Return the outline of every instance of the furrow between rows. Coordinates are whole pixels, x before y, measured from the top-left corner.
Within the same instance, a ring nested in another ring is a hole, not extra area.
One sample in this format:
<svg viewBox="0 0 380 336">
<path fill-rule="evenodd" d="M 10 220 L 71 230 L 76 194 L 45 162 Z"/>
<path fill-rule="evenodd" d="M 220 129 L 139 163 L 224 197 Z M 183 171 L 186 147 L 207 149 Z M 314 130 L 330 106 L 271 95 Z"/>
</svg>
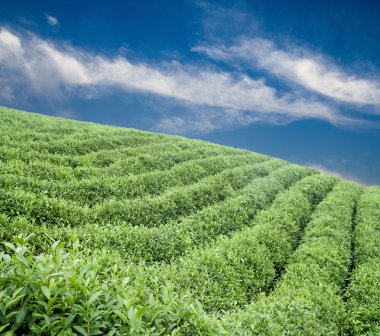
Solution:
<svg viewBox="0 0 380 336">
<path fill-rule="evenodd" d="M 276 277 L 276 272 L 283 268 L 297 245 L 300 233 L 310 218 L 313 207 L 329 192 L 336 180 L 335 178 L 325 175 L 314 175 L 304 178 L 310 173 L 297 167 L 287 171 L 288 186 L 302 178 L 295 186 L 278 194 L 273 203 L 270 207 L 259 212 L 248 227 L 230 237 L 223 237 L 207 247 L 196 250 L 168 267 L 164 272 L 168 278 L 183 290 L 189 289 L 208 311 L 224 310 L 243 306 L 251 301 L 261 292 L 269 289 Z"/>
<path fill-rule="evenodd" d="M 155 197 L 144 197 L 126 201 L 110 200 L 97 205 L 92 208 L 83 207 L 74 202 L 65 200 L 46 197 L 14 188 L 6 190 L 0 189 L 0 211 L 5 213 L 12 217 L 21 215 L 38 224 L 55 225 L 67 225 L 71 226 L 82 225 L 86 223 L 108 223 L 119 224 L 126 223 L 132 225 L 159 226 L 174 218 L 198 211 L 204 207 L 224 199 L 233 194 L 235 190 L 241 189 L 253 179 L 268 174 L 265 167 L 271 165 L 274 160 L 280 165 L 286 162 L 274 159 L 260 164 L 239 166 L 224 171 L 220 173 L 203 179 L 199 182 L 187 187 L 172 188 L 163 194 Z"/>
<path fill-rule="evenodd" d="M 156 197 L 146 197 L 126 202 L 116 201 L 111 200 L 97 205 L 93 208 L 97 216 L 97 222 L 118 224 L 122 222 L 128 223 L 134 226 L 158 227 L 166 223 L 170 220 L 196 212 L 207 206 L 223 200 L 230 196 L 237 190 L 248 184 L 251 180 L 268 174 L 264 166 L 269 164 L 267 162 L 255 165 L 244 165 L 229 169 L 217 174 L 203 179 L 199 182 L 190 186 L 169 189 L 166 193 Z M 283 164 L 279 159 L 279 164 Z"/>
<path fill-rule="evenodd" d="M 172 220 L 168 224 L 156 227 L 104 224 L 96 225 L 90 224 L 74 228 L 58 228 L 52 232 L 53 236 L 69 240 L 72 234 L 76 235 L 84 245 L 90 248 L 100 248 L 106 246 L 113 250 L 117 250 L 128 260 L 135 262 L 145 261 L 149 262 L 169 261 L 176 258 L 197 247 L 210 243 L 220 235 L 229 234 L 244 227 L 256 213 L 270 203 L 278 192 L 288 187 L 295 182 L 296 176 L 288 175 L 292 168 L 286 166 L 279 169 L 279 161 L 261 163 L 261 169 L 268 172 L 269 176 L 255 179 L 241 190 L 236 190 L 234 194 L 225 200 L 209 206 L 192 215 L 183 217 L 178 220 Z"/>
<path fill-rule="evenodd" d="M 230 334 L 249 335 L 339 335 L 343 332 L 345 311 L 341 295 L 341 288 L 348 273 L 350 261 L 352 226 L 352 217 L 356 201 L 363 189 L 356 184 L 342 181 L 337 184 L 325 200 L 320 203 L 312 217 L 311 223 L 306 227 L 304 237 L 301 244 L 289 261 L 285 271 L 272 293 L 268 296 L 260 296 L 257 302 L 251 304 L 245 310 L 227 315 L 224 321 L 224 326 Z"/>
<path fill-rule="evenodd" d="M 380 256 L 380 187 L 367 187 L 359 201 L 356 216 L 356 228 L 354 236 L 354 267 L 350 279 L 350 283 L 345 293 L 347 312 L 347 319 L 345 331 L 347 335 L 380 335 L 380 329 Z"/>
</svg>

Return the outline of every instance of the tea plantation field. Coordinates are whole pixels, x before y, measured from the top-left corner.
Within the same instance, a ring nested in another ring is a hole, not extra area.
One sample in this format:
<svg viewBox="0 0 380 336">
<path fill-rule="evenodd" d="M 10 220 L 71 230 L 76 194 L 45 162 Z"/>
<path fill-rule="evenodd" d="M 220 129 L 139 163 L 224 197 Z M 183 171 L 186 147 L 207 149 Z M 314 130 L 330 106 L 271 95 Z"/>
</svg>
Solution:
<svg viewBox="0 0 380 336">
<path fill-rule="evenodd" d="M 135 130 L 74 121 L 0 108 L 0 254 L 0 334 L 13 335 L 380 335 L 380 187 L 366 187 L 264 155 L 190 139 Z"/>
</svg>

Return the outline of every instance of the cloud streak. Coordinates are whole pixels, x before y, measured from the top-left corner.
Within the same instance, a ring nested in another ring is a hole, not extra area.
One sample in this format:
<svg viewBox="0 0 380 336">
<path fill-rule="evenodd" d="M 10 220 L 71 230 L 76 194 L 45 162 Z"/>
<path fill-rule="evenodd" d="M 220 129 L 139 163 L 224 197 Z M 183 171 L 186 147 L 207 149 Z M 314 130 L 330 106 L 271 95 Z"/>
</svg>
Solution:
<svg viewBox="0 0 380 336">
<path fill-rule="evenodd" d="M 359 77 L 344 71 L 330 61 L 322 55 L 316 56 L 304 49 L 300 48 L 292 48 L 292 51 L 280 50 L 271 40 L 256 38 L 243 38 L 236 45 L 228 46 L 198 46 L 192 50 L 203 53 L 216 60 L 220 60 L 234 63 L 243 61 L 252 67 L 262 69 L 285 80 L 295 83 L 309 90 L 339 101 L 352 104 L 357 104 L 380 105 L 380 81 L 371 79 Z"/>
<path fill-rule="evenodd" d="M 171 98 L 187 106 L 189 113 L 181 116 L 164 116 L 156 127 L 174 132 L 197 130 L 207 132 L 220 128 L 247 125 L 259 121 L 266 121 L 280 123 L 307 118 L 324 119 L 334 124 L 343 125 L 361 122 L 343 115 L 326 103 L 299 96 L 293 93 L 281 94 L 274 88 L 267 85 L 263 79 L 253 79 L 245 74 L 228 72 L 192 65 L 182 64 L 174 61 L 161 64 L 133 63 L 124 57 L 111 58 L 94 54 L 63 44 L 56 44 L 39 38 L 32 34 L 20 34 L 5 28 L 0 28 L 0 82 L 8 83 L 3 88 L 0 97 L 11 100 L 19 98 L 21 87 L 24 95 L 35 96 L 46 96 L 64 99 L 71 93 L 101 92 L 105 89 L 115 87 L 129 92 L 134 90 Z M 214 58 L 218 58 L 242 55 L 241 50 L 231 53 L 231 49 L 225 48 L 221 50 L 212 50 L 206 51 Z M 218 57 L 215 52 L 221 53 Z"/>
<path fill-rule="evenodd" d="M 46 14 L 46 18 L 47 22 L 50 26 L 54 27 L 59 25 L 59 22 L 57 18 L 53 16 Z"/>
<path fill-rule="evenodd" d="M 356 177 L 350 173 L 341 171 L 341 170 L 327 168 L 327 167 L 321 164 L 311 163 L 304 163 L 307 167 L 313 168 L 323 173 L 329 174 L 334 176 L 340 179 L 352 181 L 354 181 L 365 186 L 371 184 L 369 184 L 365 182 L 361 179 L 357 177 Z"/>
</svg>

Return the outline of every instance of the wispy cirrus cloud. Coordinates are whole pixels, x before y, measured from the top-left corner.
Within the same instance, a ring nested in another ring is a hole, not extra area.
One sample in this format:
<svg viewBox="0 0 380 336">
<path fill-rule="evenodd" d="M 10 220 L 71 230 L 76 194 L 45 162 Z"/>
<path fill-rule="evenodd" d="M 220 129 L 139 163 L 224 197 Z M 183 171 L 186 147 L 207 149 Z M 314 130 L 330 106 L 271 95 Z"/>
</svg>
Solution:
<svg viewBox="0 0 380 336">
<path fill-rule="evenodd" d="M 46 14 L 46 18 L 47 22 L 50 26 L 55 27 L 59 25 L 59 22 L 57 18 L 48 14 Z"/>
<path fill-rule="evenodd" d="M 279 93 L 276 88 L 267 85 L 264 79 L 254 79 L 243 73 L 228 72 L 209 67 L 199 66 L 192 64 L 184 64 L 174 61 L 153 64 L 133 62 L 121 56 L 112 58 L 93 54 L 71 46 L 42 39 L 30 33 L 22 34 L 1 27 L 0 32 L 0 81 L 8 83 L 0 98 L 18 99 L 21 91 L 24 96 L 47 96 L 51 99 L 65 99 L 72 94 L 81 94 L 88 97 L 94 96 L 93 92 L 102 92 L 115 87 L 129 92 L 139 91 L 170 98 L 187 106 L 187 113 L 180 115 L 163 115 L 156 127 L 161 130 L 169 130 L 175 133 L 190 131 L 208 132 L 217 129 L 249 124 L 259 121 L 282 123 L 305 118 L 313 118 L 325 120 L 338 125 L 359 124 L 363 121 L 353 119 L 344 115 L 327 103 L 291 92 L 283 94 Z M 231 54 L 230 49 L 226 47 L 218 52 L 224 57 L 242 55 L 240 51 Z M 209 56 L 216 58 L 214 50 L 209 49 Z"/>
<path fill-rule="evenodd" d="M 313 54 L 305 49 L 293 46 L 291 51 L 279 49 L 274 42 L 267 39 L 241 37 L 239 42 L 233 45 L 207 46 L 196 46 L 193 50 L 204 54 L 213 59 L 236 63 L 243 62 L 253 68 L 261 69 L 288 81 L 292 82 L 311 91 L 342 102 L 352 104 L 357 104 L 380 105 L 380 81 L 375 79 L 367 78 L 347 72 L 336 65 L 325 56 Z"/>
<path fill-rule="evenodd" d="M 328 168 L 324 165 L 320 164 L 312 163 L 305 162 L 307 163 L 302 163 L 305 165 L 311 168 L 313 168 L 323 173 L 329 174 L 334 176 L 340 179 L 354 181 L 365 186 L 365 185 L 369 185 L 371 184 L 367 183 L 361 179 L 351 173 L 347 172 L 344 172 L 343 169 L 334 169 Z"/>
</svg>

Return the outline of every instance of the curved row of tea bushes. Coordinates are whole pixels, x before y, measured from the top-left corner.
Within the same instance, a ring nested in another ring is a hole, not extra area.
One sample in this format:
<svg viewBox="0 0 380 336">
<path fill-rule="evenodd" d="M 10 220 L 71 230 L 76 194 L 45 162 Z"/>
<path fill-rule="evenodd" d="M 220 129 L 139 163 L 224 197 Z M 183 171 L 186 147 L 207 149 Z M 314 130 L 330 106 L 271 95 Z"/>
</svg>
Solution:
<svg viewBox="0 0 380 336">
<path fill-rule="evenodd" d="M 87 136 L 82 139 L 78 139 L 67 137 L 56 139 L 53 141 L 27 141 L 26 137 L 24 137 L 23 141 L 13 141 L 4 143 L 9 147 L 16 148 L 25 151 L 32 149 L 36 153 L 67 155 L 84 155 L 95 151 L 106 150 L 110 150 L 118 146 L 143 146 L 160 140 L 164 136 L 148 137 L 140 133 L 135 134 L 132 132 L 127 132 L 122 138 L 114 137 L 112 135 L 105 137 L 97 136 L 92 138 Z M 23 139 L 21 135 L 19 139 Z"/>
<path fill-rule="evenodd" d="M 178 149 L 174 150 L 168 144 L 165 150 L 152 150 L 152 153 L 144 152 L 116 162 L 107 167 L 82 166 L 78 167 L 74 170 L 75 177 L 78 179 L 93 177 L 112 176 L 122 177 L 126 175 L 146 173 L 157 170 L 166 170 L 171 168 L 175 165 L 186 161 L 214 156 L 229 154 L 218 148 L 211 149 L 205 148 L 195 148 L 183 150 Z"/>
<path fill-rule="evenodd" d="M 67 240 L 74 234 L 89 248 L 99 248 L 106 246 L 112 249 L 116 249 L 128 260 L 138 262 L 143 260 L 147 262 L 169 261 L 191 250 L 197 246 L 201 246 L 211 242 L 220 235 L 228 234 L 245 227 L 259 210 L 268 206 L 279 192 L 289 187 L 300 178 L 316 172 L 306 169 L 301 172 L 289 164 L 278 169 L 279 161 L 272 161 L 272 167 L 268 166 L 268 171 L 273 171 L 267 176 L 256 179 L 234 195 L 221 202 L 211 205 L 196 213 L 178 220 L 173 220 L 166 224 L 159 227 L 129 226 L 121 225 L 116 226 L 111 224 L 95 225 L 90 224 L 74 228 L 58 228 L 53 230 L 52 235 L 56 237 L 61 237 Z"/>
<path fill-rule="evenodd" d="M 180 143 L 174 143 L 170 141 L 154 142 L 139 146 L 130 146 L 122 145 L 116 146 L 111 149 L 102 149 L 82 155 L 65 155 L 37 152 L 31 145 L 28 151 L 16 147 L 6 146 L 0 149 L 0 158 L 5 162 L 10 162 L 13 160 L 20 160 L 26 164 L 42 162 L 48 162 L 57 166 L 64 166 L 69 168 L 73 168 L 83 166 L 92 166 L 101 168 L 106 166 L 113 162 L 120 160 L 124 160 L 129 157 L 144 154 L 153 154 L 159 151 L 163 152 L 167 149 L 175 152 L 179 152 L 183 150 L 189 150 L 196 149 L 195 146 L 184 146 Z M 207 150 L 207 147 L 202 147 L 203 150 Z"/>
<path fill-rule="evenodd" d="M 176 153 L 179 157 L 179 161 L 184 152 L 188 155 L 195 154 L 203 155 L 203 157 L 207 157 L 207 153 L 211 155 L 232 153 L 223 148 L 206 145 L 196 146 L 198 145 L 182 141 L 174 142 L 167 139 L 164 141 L 154 142 L 139 146 L 128 146 L 120 145 L 108 150 L 104 150 L 94 151 L 84 155 L 74 155 L 64 156 L 70 167 L 84 167 L 91 166 L 94 168 L 106 168 L 111 165 L 120 163 L 124 165 L 130 165 L 130 160 L 136 157 L 141 157 L 143 160 L 147 155 L 151 155 L 157 158 L 166 157 L 171 158 L 171 160 L 176 159 Z M 232 154 L 237 154 L 236 152 Z"/>
<path fill-rule="evenodd" d="M 190 148 L 206 148 L 217 147 L 227 153 L 250 152 L 245 150 L 234 149 L 226 146 L 218 145 L 214 145 L 202 140 L 193 140 L 189 141 L 185 138 L 177 136 L 173 136 L 125 128 L 110 126 L 103 126 L 86 122 L 82 122 L 66 120 L 60 120 L 57 118 L 46 117 L 39 115 L 34 116 L 30 113 L 21 113 L 15 110 L 6 111 L 2 107 L 1 112 L 2 122 L 0 126 L 0 141 L 8 147 L 13 148 L 21 148 L 27 151 L 32 149 L 37 153 L 40 147 L 45 151 L 51 151 L 66 152 L 62 148 L 73 146 L 78 147 L 87 144 L 93 148 L 88 153 L 101 150 L 103 145 L 112 149 L 116 147 L 129 145 L 134 147 L 141 145 L 141 141 L 148 143 L 159 144 L 163 143 L 180 145 L 183 149 Z M 69 151 L 70 156 L 74 154 Z"/>
<path fill-rule="evenodd" d="M 111 150 L 103 150 L 80 156 L 77 155 L 63 156 L 55 154 L 38 154 L 31 147 L 26 150 L 15 149 L 5 145 L 0 148 L 0 159 L 7 165 L 0 165 L 1 173 L 13 173 L 17 172 L 26 176 L 40 176 L 44 179 L 44 173 L 48 174 L 46 178 L 51 179 L 55 173 L 49 174 L 49 171 L 55 169 L 61 171 L 66 169 L 71 170 L 76 174 L 79 168 L 80 175 L 89 175 L 104 176 L 104 173 L 110 174 L 117 172 L 119 176 L 128 173 L 128 167 L 135 166 L 140 162 L 141 167 L 140 171 L 136 170 L 134 171 L 140 174 L 145 165 L 152 165 L 157 161 L 168 164 L 174 162 L 180 162 L 187 159 L 198 159 L 202 157 L 207 157 L 211 155 L 228 154 L 245 154 L 255 156 L 264 156 L 241 150 L 235 151 L 226 148 L 222 146 L 200 145 L 190 142 L 174 142 L 168 140 L 164 142 L 153 142 L 145 146 L 131 147 L 120 146 Z M 171 162 L 166 163 L 165 159 Z M 107 168 L 106 172 L 103 168 Z M 72 178 L 76 178 L 74 174 Z"/>
<path fill-rule="evenodd" d="M 234 239 L 239 240 L 249 239 L 267 247 L 269 251 L 270 257 L 277 275 L 282 271 L 291 256 L 298 245 L 305 227 L 311 219 L 311 216 L 316 207 L 328 194 L 336 183 L 337 179 L 332 176 L 323 174 L 318 174 L 306 177 L 289 190 L 285 191 L 278 195 L 270 208 L 262 211 L 255 217 L 250 226 L 237 234 Z"/>
<path fill-rule="evenodd" d="M 77 123 L 72 123 L 73 127 L 70 131 L 63 128 L 59 137 L 57 137 L 57 133 L 53 126 L 44 131 L 37 129 L 36 124 L 30 125 L 31 129 L 24 126 L 16 125 L 13 126 L 8 124 L 3 119 L 3 137 L 2 142 L 9 147 L 13 147 L 22 149 L 26 151 L 32 148 L 34 152 L 39 152 L 64 155 L 81 155 L 95 151 L 114 148 L 116 146 L 139 146 L 154 142 L 166 141 L 169 137 L 159 134 L 151 134 L 144 132 L 134 130 L 111 127 L 105 128 L 98 125 L 89 125 Z M 35 134 L 41 134 L 49 135 L 40 140 L 30 132 L 32 128 Z M 13 137 L 8 133 L 14 133 Z M 68 126 L 70 123 L 63 123 Z M 42 124 L 40 120 L 37 124 Z M 50 118 L 50 126 L 52 119 Z M 55 141 L 49 141 L 50 139 Z"/>
<path fill-rule="evenodd" d="M 128 175 L 124 177 L 106 176 L 99 178 L 93 178 L 80 180 L 60 181 L 42 180 L 28 176 L 16 174 L 8 174 L 0 175 L 0 187 L 7 189 L 17 186 L 26 191 L 45 194 L 50 197 L 61 198 L 74 201 L 79 204 L 91 206 L 101 202 L 108 198 L 122 199 L 142 197 L 148 195 L 159 195 L 167 189 L 176 186 L 185 186 L 196 182 L 203 178 L 244 163 L 251 164 L 258 163 L 264 161 L 264 157 L 253 157 L 245 155 L 235 155 L 233 156 L 213 156 L 205 158 L 187 161 L 176 165 L 170 169 L 162 171 L 156 171 L 135 175 Z"/>
<path fill-rule="evenodd" d="M 122 177 L 127 174 L 138 174 L 155 170 L 166 169 L 170 168 L 174 165 L 185 161 L 209 157 L 219 155 L 224 155 L 225 150 L 218 148 L 209 148 L 205 147 L 184 149 L 176 144 L 170 143 L 163 145 L 154 143 L 147 146 L 142 146 L 137 149 L 122 147 L 109 151 L 102 151 L 91 155 L 79 156 L 37 155 L 32 150 L 27 153 L 20 151 L 13 151 L 6 147 L 0 149 L 0 159 L 5 163 L 0 166 L 0 173 L 7 174 L 17 173 L 23 175 L 41 179 L 58 180 L 62 178 L 66 179 L 101 178 L 107 175 Z M 261 156 L 259 155 L 247 154 L 247 156 Z"/>
<path fill-rule="evenodd" d="M 159 195 L 167 189 L 171 187 L 187 186 L 197 182 L 206 177 L 220 173 L 224 170 L 244 164 L 251 165 L 261 163 L 269 159 L 263 156 L 252 156 L 244 154 L 240 155 L 227 155 L 209 156 L 205 158 L 187 161 L 174 165 L 171 169 L 160 171 L 155 171 L 148 173 L 135 175 L 131 175 L 125 179 L 121 177 L 103 180 L 102 184 L 98 187 L 100 192 L 107 188 L 113 188 L 106 197 L 125 198 L 135 198 L 147 195 Z M 115 192 L 119 189 L 119 193 Z"/>
<path fill-rule="evenodd" d="M 65 241 L 69 241 L 72 235 L 77 235 L 84 244 L 92 249 L 106 247 L 120 250 L 124 256 L 128 250 L 128 257 L 135 260 L 132 256 L 142 256 L 141 260 L 160 259 L 164 256 L 159 254 L 163 246 L 156 239 L 155 233 L 159 234 L 159 228 L 134 227 L 130 225 L 96 224 L 91 221 L 90 213 L 88 208 L 76 207 L 72 204 L 59 200 L 54 200 L 19 191 L 15 191 L 17 202 L 9 203 L 12 199 L 9 193 L 0 193 L 3 197 L 0 201 L 0 208 L 10 216 L 16 218 L 11 222 L 4 220 L 1 224 L 4 228 L 3 232 L 8 234 L 2 239 L 9 240 L 14 234 L 21 233 L 28 234 L 35 232 L 49 242 L 52 239 L 59 239 Z M 294 168 L 286 166 L 278 171 L 275 170 L 284 165 L 283 161 L 271 160 L 261 165 L 261 170 L 271 174 L 270 176 L 256 179 L 241 191 L 235 191 L 240 195 L 225 201 L 209 206 L 198 213 L 184 218 L 178 222 L 173 221 L 166 228 L 162 237 L 167 234 L 166 248 L 167 260 L 171 258 L 170 252 L 175 255 L 176 251 L 176 242 L 174 238 L 179 239 L 181 231 L 185 235 L 186 227 L 194 233 L 198 230 L 198 242 L 193 234 L 194 244 L 201 242 L 201 239 L 213 240 L 219 230 L 219 234 L 226 233 L 227 225 L 236 229 L 243 226 L 248 219 L 238 214 L 247 212 L 252 216 L 258 209 L 266 206 L 275 196 L 278 191 L 286 187 L 280 181 L 289 181 L 289 172 Z M 202 228 L 202 222 L 213 215 L 213 222 L 208 224 L 214 226 L 213 230 L 206 233 L 207 228 Z M 31 220 L 27 221 L 22 218 L 16 219 L 22 214 Z M 176 226 L 183 228 L 177 233 L 173 232 Z M 182 247 L 182 252 L 191 247 L 186 245 Z M 14 207 L 24 210 L 22 211 L 14 211 Z M 178 244 L 185 243 L 182 239 Z M 171 236 L 169 226 L 173 231 Z M 156 252 L 155 257 L 150 253 Z M 38 225 L 31 223 L 37 221 Z M 314 173 L 311 169 L 309 173 Z"/>
<path fill-rule="evenodd" d="M 178 296 L 170 284 L 153 286 L 156 276 L 153 270 L 122 264 L 118 261 L 118 257 L 107 252 L 96 254 L 81 249 L 74 239 L 69 249 L 65 249 L 57 242 L 45 253 L 39 255 L 31 253 L 24 239 L 16 236 L 14 244 L 7 242 L 0 250 L 0 333 L 7 335 L 156 335 L 196 335 L 212 333 L 216 328 L 216 323 L 206 316 L 200 305 L 191 301 L 185 292 Z"/>
<path fill-rule="evenodd" d="M 156 197 L 144 197 L 127 201 L 111 200 L 98 204 L 93 207 L 97 222 L 118 224 L 124 222 L 134 225 L 145 226 L 150 227 L 163 225 L 170 220 L 196 212 L 209 205 L 223 200 L 232 195 L 236 190 L 240 189 L 249 183 L 252 179 L 267 175 L 272 166 L 271 160 L 263 163 L 254 165 L 245 165 L 225 170 L 218 174 L 203 179 L 197 183 L 186 187 L 175 187 Z M 279 165 L 284 164 L 282 161 L 274 159 L 274 161 L 278 161 Z"/>
<path fill-rule="evenodd" d="M 269 289 L 276 277 L 276 271 L 283 268 L 296 247 L 303 228 L 309 220 L 315 206 L 331 189 L 336 179 L 326 175 L 315 175 L 302 180 L 290 189 L 282 192 L 277 196 L 270 207 L 258 213 L 249 227 L 244 229 L 230 237 L 224 237 L 208 247 L 197 250 L 170 266 L 168 278 L 175 282 L 177 288 L 190 289 L 193 294 L 204 306 L 206 310 L 213 311 L 229 309 L 249 303 L 253 299 L 261 292 Z M 293 173 L 297 179 L 306 176 L 305 171 L 295 167 Z M 291 173 L 287 173 L 290 179 Z"/>
<path fill-rule="evenodd" d="M 12 159 L 4 163 L 0 164 L 0 174 L 5 176 L 10 175 L 19 176 L 25 178 L 29 178 L 39 180 L 45 180 L 61 182 L 66 182 L 76 178 L 73 172 L 73 168 L 63 165 L 59 165 L 49 162 L 50 161 L 34 160 L 29 162 L 25 162 L 20 159 Z M 7 156 L 9 158 L 6 152 L 3 157 Z"/>
<path fill-rule="evenodd" d="M 87 139 L 70 139 L 64 138 L 64 139 L 46 142 L 40 142 L 30 143 L 34 151 L 37 152 L 72 156 L 70 155 L 84 155 L 95 151 L 104 150 L 111 150 L 117 146 L 141 146 L 152 143 L 156 138 L 151 138 L 140 135 L 132 136 L 128 134 L 121 139 L 115 138 L 111 136 L 105 138 L 99 137 Z"/>
<path fill-rule="evenodd" d="M 380 329 L 380 243 L 380 187 L 367 187 L 358 203 L 356 219 L 355 242 L 354 265 L 355 267 L 351 276 L 351 282 L 346 292 L 347 302 L 347 322 L 346 331 L 348 335 L 380 335 Z"/>
<path fill-rule="evenodd" d="M 197 146 L 193 144 L 188 144 L 180 142 L 175 142 L 167 140 L 158 143 L 154 142 L 144 146 L 130 147 L 119 146 L 111 150 L 94 152 L 81 156 L 71 156 L 67 157 L 68 164 L 72 167 L 86 167 L 99 168 L 98 172 L 103 172 L 103 169 L 107 168 L 111 169 L 114 166 L 128 166 L 134 163 L 133 159 L 139 158 L 143 161 L 149 159 L 149 156 L 155 157 L 157 160 L 161 160 L 165 157 L 169 158 L 172 161 L 176 159 L 176 153 L 179 161 L 183 157 L 193 155 L 191 159 L 198 159 L 204 157 L 219 155 L 225 155 L 230 154 L 234 155 L 247 153 L 236 153 L 229 152 L 223 148 L 217 148 L 209 146 Z"/>
<path fill-rule="evenodd" d="M 197 211 L 203 207 L 222 200 L 231 195 L 237 190 L 248 184 L 251 179 L 262 176 L 267 175 L 273 167 L 272 161 L 277 162 L 279 166 L 284 165 L 284 161 L 273 159 L 259 164 L 240 166 L 226 170 L 218 174 L 203 179 L 198 183 L 185 187 L 172 188 L 160 196 L 152 197 L 146 197 L 124 201 L 106 201 L 91 208 L 79 205 L 75 202 L 63 199 L 47 197 L 43 195 L 25 191 L 19 188 L 0 189 L 0 211 L 5 213 L 12 217 L 19 216 L 24 216 L 33 223 L 58 226 L 67 225 L 72 226 L 83 225 L 87 223 L 128 223 L 134 225 L 145 225 L 158 226 L 171 219 Z"/>
<path fill-rule="evenodd" d="M 245 150 L 239 150 L 219 145 L 213 145 L 204 141 L 198 140 L 189 141 L 181 137 L 165 135 L 130 129 L 108 126 L 108 127 L 92 124 L 46 117 L 39 115 L 25 114 L 18 111 L 2 108 L 1 113 L 2 122 L 0 126 L 0 139 L 4 147 L 0 149 L 0 160 L 20 158 L 28 162 L 36 157 L 40 160 L 50 160 L 64 166 L 69 160 L 75 166 L 86 164 L 89 158 L 95 157 L 99 154 L 111 152 L 115 153 L 115 149 L 120 150 L 127 149 L 128 155 L 145 153 L 144 147 L 152 146 L 161 152 L 166 149 L 168 151 L 172 150 L 176 151 L 176 147 L 182 150 L 217 150 L 222 154 L 250 153 Z M 52 154 L 48 152 L 57 152 L 64 155 Z M 87 158 L 84 163 L 80 161 Z M 106 163 L 111 158 L 106 158 Z M 80 155 L 84 151 L 86 155 Z M 81 153 L 75 154 L 76 150 Z M 100 160 L 100 167 L 103 160 Z M 47 122 L 42 122 L 45 118 Z"/>
<path fill-rule="evenodd" d="M 55 198 L 51 198 L 44 195 L 27 192 L 19 188 L 9 188 L 8 190 L 0 189 L 0 213 L 4 213 L 11 217 L 23 216 L 29 221 L 34 224 L 50 226 L 53 225 L 63 226 L 68 225 L 82 225 L 94 221 L 94 216 L 92 216 L 91 210 L 87 207 L 80 206 L 73 202 L 67 200 Z"/>
<path fill-rule="evenodd" d="M 341 294 L 342 287 L 348 274 L 351 258 L 351 245 L 354 208 L 362 188 L 353 183 L 339 182 L 325 200 L 320 203 L 312 217 L 311 223 L 306 227 L 304 237 L 301 244 L 289 261 L 285 272 L 270 295 L 259 297 L 258 301 L 250 305 L 244 310 L 228 315 L 224 322 L 229 334 L 250 335 L 340 335 L 343 330 L 345 315 L 344 305 Z"/>
</svg>

